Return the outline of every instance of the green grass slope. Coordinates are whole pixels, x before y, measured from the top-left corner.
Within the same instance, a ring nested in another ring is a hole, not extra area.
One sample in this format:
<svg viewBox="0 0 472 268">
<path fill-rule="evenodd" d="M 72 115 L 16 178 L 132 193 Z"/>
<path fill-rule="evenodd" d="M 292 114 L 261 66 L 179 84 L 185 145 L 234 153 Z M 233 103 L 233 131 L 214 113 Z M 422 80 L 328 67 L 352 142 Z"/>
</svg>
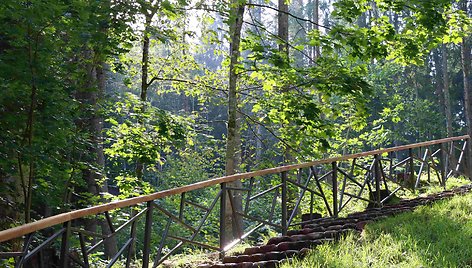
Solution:
<svg viewBox="0 0 472 268">
<path fill-rule="evenodd" d="M 462 196 L 456 196 L 451 199 L 440 201 L 431 206 L 418 208 L 413 212 L 403 214 L 367 225 L 361 235 L 354 233 L 335 243 L 326 244 L 318 247 L 309 254 L 302 260 L 293 260 L 284 264 L 282 268 L 295 267 L 408 267 L 472 267 L 472 193 Z"/>
</svg>

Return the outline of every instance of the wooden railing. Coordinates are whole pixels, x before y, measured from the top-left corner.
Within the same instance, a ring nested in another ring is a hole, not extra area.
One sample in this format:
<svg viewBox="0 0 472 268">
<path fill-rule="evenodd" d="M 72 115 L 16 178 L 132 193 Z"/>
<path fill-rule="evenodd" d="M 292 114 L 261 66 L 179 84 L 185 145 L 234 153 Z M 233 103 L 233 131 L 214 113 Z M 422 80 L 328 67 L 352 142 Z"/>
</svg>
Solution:
<svg viewBox="0 0 472 268">
<path fill-rule="evenodd" d="M 314 206 L 317 202 L 323 204 L 327 216 L 337 217 L 351 203 L 358 202 L 380 206 L 401 189 L 408 188 L 413 191 L 422 185 L 423 180 L 430 181 L 434 174 L 439 184 L 445 187 L 448 178 L 454 174 L 465 173 L 461 168 L 465 158 L 466 146 L 470 136 L 461 136 L 412 144 L 273 168 L 221 177 L 147 195 L 109 203 L 64 213 L 6 230 L 0 231 L 0 254 L 0 266 L 9 258 L 19 267 L 28 263 L 41 266 L 42 259 L 37 257 L 45 248 L 58 247 L 53 245 L 56 240 L 61 240 L 60 251 L 60 267 L 66 267 L 72 262 L 83 267 L 91 267 L 90 255 L 102 248 L 106 241 L 113 238 L 118 239 L 122 246 L 108 262 L 109 267 L 122 258 L 126 263 L 126 267 L 130 265 L 133 252 L 140 248 L 139 254 L 144 268 L 149 266 L 153 254 L 153 268 L 186 245 L 215 250 L 223 254 L 233 246 L 259 229 L 263 226 L 271 227 L 285 234 L 287 230 L 303 223 L 299 218 L 301 210 L 313 215 L 315 211 Z M 232 216 L 241 219 L 240 234 L 230 244 L 225 234 L 228 199 Z M 83 228 L 85 218 L 95 218 L 108 224 L 112 233 L 106 234 L 88 231 Z M 215 241 L 205 241 L 207 236 L 202 236 L 203 230 L 215 219 L 220 231 L 210 230 L 214 236 L 219 236 L 219 244 L 215 245 Z M 121 211 L 132 208 L 126 221 L 117 227 L 113 222 L 112 211 Z M 171 234 L 172 224 L 176 224 L 188 232 L 188 237 L 182 237 L 186 233 Z M 23 242 L 21 251 L 12 251 L 12 240 L 22 238 Z M 191 208 L 193 212 L 193 221 L 197 213 L 201 218 L 196 224 L 192 224 L 185 212 Z M 47 238 L 33 239 L 36 234 L 42 235 L 46 229 L 55 233 Z M 172 205 L 164 204 L 165 200 L 178 198 L 178 206 L 173 210 Z M 137 224 L 144 224 L 142 239 L 137 238 Z M 207 192 L 204 196 L 213 196 L 212 200 L 196 201 L 202 196 L 201 191 Z M 152 239 L 159 231 L 161 238 L 158 243 L 152 245 Z M 227 183 L 241 181 L 241 187 L 230 187 Z M 254 214 L 250 211 L 258 209 L 267 215 Z M 241 203 L 240 207 L 234 206 L 235 202 Z M 167 247 L 174 245 L 171 249 L 164 252 Z M 153 215 L 160 211 L 159 218 Z M 255 201 L 262 200 L 262 205 Z M 139 222 L 143 216 L 145 221 Z M 169 244 L 168 240 L 176 241 Z"/>
</svg>

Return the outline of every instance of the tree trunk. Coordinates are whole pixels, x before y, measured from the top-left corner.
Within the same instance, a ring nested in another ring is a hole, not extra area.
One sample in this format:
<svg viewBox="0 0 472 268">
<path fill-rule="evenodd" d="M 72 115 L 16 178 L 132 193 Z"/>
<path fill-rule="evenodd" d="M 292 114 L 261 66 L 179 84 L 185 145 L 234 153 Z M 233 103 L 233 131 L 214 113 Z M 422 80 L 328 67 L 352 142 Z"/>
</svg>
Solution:
<svg viewBox="0 0 472 268">
<path fill-rule="evenodd" d="M 280 54 L 284 57 L 289 64 L 289 30 L 288 9 L 288 5 L 286 0 L 278 0 L 278 7 L 279 10 L 278 15 L 278 36 L 280 40 L 279 49 Z M 298 195 L 297 189 L 287 187 L 288 204 L 287 205 L 287 212 L 288 218 L 293 213 L 295 206 L 295 201 Z M 290 164 L 295 162 L 295 158 L 293 157 L 293 153 L 290 148 L 286 147 L 284 151 L 284 160 L 285 164 Z M 287 92 L 289 88 L 289 84 L 285 84 L 283 90 L 285 92 Z M 281 126 L 283 129 L 284 125 Z"/>
<path fill-rule="evenodd" d="M 37 98 L 37 94 L 36 75 L 36 57 L 37 51 L 32 47 L 35 45 L 30 42 L 28 43 L 29 57 L 28 61 L 29 63 L 29 69 L 31 77 L 30 88 L 31 86 L 30 103 L 29 108 L 27 116 L 27 123 L 25 129 L 23 144 L 25 144 L 30 149 L 32 149 L 34 132 L 34 121 Z M 32 156 L 27 167 L 28 173 L 27 182 L 26 187 L 27 189 L 25 197 L 25 223 L 29 223 L 31 219 L 32 196 L 34 171 L 34 159 Z M 22 182 L 25 182 L 25 172 L 20 172 Z M 22 169 L 22 165 L 20 162 L 19 168 Z"/>
<path fill-rule="evenodd" d="M 231 175 L 238 172 L 241 160 L 241 145 L 240 122 L 239 114 L 237 110 L 239 101 L 239 97 L 237 92 L 238 72 L 237 67 L 239 63 L 241 31 L 245 8 L 245 4 L 237 0 L 234 0 L 230 14 L 234 14 L 235 17 L 230 26 L 230 57 L 228 95 L 228 121 L 227 130 L 226 153 L 225 157 L 226 161 L 225 169 L 226 175 Z M 242 230 L 242 218 L 233 214 L 233 210 L 242 211 L 242 200 L 241 193 L 232 191 L 234 195 L 234 209 L 231 205 L 229 198 L 226 200 L 225 231 L 226 244 L 234 238 L 240 237 Z M 241 188 L 241 181 L 230 183 L 231 187 Z"/>
<path fill-rule="evenodd" d="M 289 46 L 288 39 L 289 35 L 288 22 L 288 5 L 286 0 L 278 0 L 278 37 L 280 41 L 279 46 L 279 52 L 284 59 L 289 63 Z M 290 148 L 285 148 L 284 154 L 284 163 L 291 163 L 293 160 L 290 150 Z M 284 92 L 288 90 L 289 84 L 283 85 L 282 89 Z M 284 128 L 284 124 L 280 127 Z"/>
<path fill-rule="evenodd" d="M 98 90 L 97 94 L 97 98 L 95 102 L 94 117 L 92 120 L 92 129 L 93 141 L 95 145 L 96 164 L 100 169 L 100 173 L 96 175 L 96 181 L 104 181 L 98 185 L 99 189 L 101 193 L 108 193 L 108 184 L 105 178 L 104 171 L 105 164 L 105 160 L 103 148 L 103 119 L 98 115 L 100 114 L 98 105 L 98 101 L 102 98 L 106 88 L 106 76 L 105 72 L 106 68 L 106 64 L 102 61 L 99 61 L 96 65 L 96 70 L 97 86 Z M 105 241 L 105 255 L 109 258 L 113 257 L 117 251 L 117 241 L 115 236 Z M 108 225 L 107 221 L 101 220 L 100 222 L 100 226 L 102 230 L 102 233 L 106 235 L 111 234 L 111 230 L 109 225 Z"/>
<path fill-rule="evenodd" d="M 288 28 L 288 5 L 286 0 L 278 0 L 278 10 L 279 8 L 278 17 L 278 37 L 280 41 L 279 44 L 279 53 L 288 63 L 289 59 L 289 54 L 288 37 L 289 33 Z M 285 148 L 284 154 L 284 162 L 289 163 L 293 160 L 290 152 L 290 148 Z M 283 85 L 283 91 L 285 92 L 288 88 L 289 85 Z M 280 126 L 283 128 L 285 125 Z"/>
<path fill-rule="evenodd" d="M 255 139 L 255 163 L 256 165 L 260 164 L 261 160 L 262 160 L 263 148 L 263 144 L 262 140 L 263 132 L 262 126 L 261 126 L 257 124 L 253 127 L 255 127 L 255 131 L 254 135 Z M 254 6 L 254 7 L 250 9 L 252 11 L 253 17 L 256 22 L 261 22 L 262 20 L 262 8 L 259 6 Z M 256 4 L 260 4 L 260 5 L 264 4 L 264 0 L 255 0 Z M 260 111 L 256 113 L 257 118 L 263 117 L 263 115 L 261 111 Z M 252 28 L 254 32 L 258 32 L 259 30 L 258 26 L 253 26 Z M 262 95 L 262 91 L 258 91 L 254 93 L 260 96 Z"/>
<path fill-rule="evenodd" d="M 446 125 L 446 133 L 447 137 L 452 137 L 453 135 L 452 120 L 451 103 L 449 89 L 448 65 L 448 55 L 447 46 L 443 43 L 442 50 L 442 60 L 443 88 L 444 102 L 444 106 Z"/>
<path fill-rule="evenodd" d="M 141 69 L 141 90 L 140 94 L 141 106 L 141 112 L 144 113 L 147 107 L 147 94 L 149 87 L 151 83 L 149 80 L 149 55 L 150 39 L 151 25 L 153 18 L 156 13 L 156 9 L 152 7 L 152 11 L 148 11 L 144 10 L 145 14 L 145 28 L 143 34 L 142 52 Z M 143 162 L 138 158 L 136 161 L 135 173 L 138 180 L 143 180 L 145 167 Z M 130 256 L 135 257 L 136 253 L 136 242 L 134 239 L 130 246 Z M 130 215 L 134 217 L 137 213 L 137 211 L 131 208 Z M 136 226 L 132 225 L 130 233 L 136 233 Z M 144 125 L 144 121 L 141 120 L 137 123 Z"/>
<path fill-rule="evenodd" d="M 152 12 L 146 15 L 145 29 L 143 33 L 142 53 L 141 82 L 141 88 L 140 97 L 142 108 L 141 108 L 143 113 L 146 109 L 147 93 L 149 87 L 148 80 L 149 57 L 150 33 L 150 27 L 154 13 Z M 135 173 L 136 171 L 136 176 L 140 181 L 143 177 L 144 173 L 144 165 L 140 159 L 137 159 Z"/>
<path fill-rule="evenodd" d="M 442 74 L 442 70 L 441 65 L 442 67 L 441 58 L 441 51 L 439 48 L 432 52 L 434 53 L 433 54 L 435 71 L 435 80 L 434 78 L 435 84 L 435 93 L 438 97 L 438 105 L 439 105 L 442 116 L 445 117 L 444 100 L 444 95 L 442 91 L 443 86 L 442 79 L 443 75 Z M 443 128 L 441 128 L 441 133 L 443 130 Z"/>
<path fill-rule="evenodd" d="M 83 54 L 83 60 L 86 73 L 84 79 L 85 83 L 80 88 L 84 89 L 78 92 L 76 98 L 81 102 L 84 107 L 85 114 L 78 123 L 80 129 L 88 134 L 88 154 L 85 160 L 93 168 L 87 168 L 82 170 L 83 176 L 87 186 L 87 192 L 94 196 L 100 196 L 100 192 L 108 192 L 107 182 L 104 180 L 104 166 L 105 162 L 104 158 L 102 133 L 103 121 L 99 114 L 99 101 L 105 90 L 105 83 L 104 62 L 100 60 L 93 60 L 101 58 L 99 53 L 86 48 Z M 111 231 L 108 225 L 104 220 L 87 220 L 86 225 L 86 230 L 94 232 L 97 232 L 97 225 L 100 225 L 103 234 L 109 234 Z M 110 258 L 116 253 L 117 249 L 116 238 L 111 238 L 106 241 L 105 246 L 105 255 Z"/>
<path fill-rule="evenodd" d="M 288 61 L 288 52 L 289 54 L 288 45 L 288 6 L 285 0 L 278 0 L 278 10 L 279 8 L 278 17 L 278 36 L 281 41 L 279 44 L 279 52 L 284 53 L 287 58 Z"/>
<path fill-rule="evenodd" d="M 447 137 L 453 137 L 454 133 L 453 134 L 452 119 L 451 102 L 449 88 L 448 65 L 448 55 L 447 46 L 443 43 L 442 50 L 442 56 L 443 78 L 443 85 L 444 105 L 446 124 L 446 133 Z M 455 168 L 457 162 L 456 158 L 454 154 L 454 150 L 452 148 L 452 155 L 450 155 L 450 160 L 448 165 L 451 169 Z M 447 149 L 447 154 L 449 154 L 449 149 Z"/>
<path fill-rule="evenodd" d="M 319 0 L 313 0 L 313 22 L 316 24 L 313 26 L 315 30 L 319 30 Z M 317 46 L 313 48 L 313 59 L 317 59 L 320 55 L 320 48 L 321 47 Z"/>
<path fill-rule="evenodd" d="M 148 75 L 149 61 L 150 31 L 150 27 L 154 14 L 152 13 L 150 14 L 146 14 L 146 16 L 145 29 L 143 33 L 142 53 L 141 82 L 141 87 L 140 98 L 142 102 L 146 102 L 147 100 L 147 91 L 149 86 L 148 83 Z"/>
<path fill-rule="evenodd" d="M 103 99 L 106 89 L 106 72 L 107 66 L 105 62 L 105 58 L 106 52 L 103 52 L 102 47 L 98 47 L 95 52 L 95 59 L 97 59 L 94 66 L 95 70 L 97 92 L 92 104 L 94 113 L 92 119 L 92 129 L 91 133 L 95 151 L 94 154 L 96 158 L 96 164 L 99 169 L 99 172 L 95 174 L 95 178 L 99 193 L 102 197 L 102 202 L 108 202 L 100 193 L 108 193 L 108 184 L 105 173 L 105 159 L 103 147 L 103 118 L 101 117 L 99 101 Z M 118 252 L 117 239 L 115 235 L 105 241 L 104 245 L 105 255 L 107 258 L 111 258 Z M 104 14 L 105 21 L 100 24 L 100 30 L 103 35 L 108 37 L 109 33 L 108 25 L 112 19 L 108 12 L 111 6 L 111 0 L 104 1 L 106 8 Z M 107 235 L 111 234 L 111 229 L 107 221 L 103 220 L 99 220 L 99 224 L 101 228 L 102 234 Z"/>
<path fill-rule="evenodd" d="M 469 83 L 470 75 L 470 56 L 471 50 L 467 38 L 463 38 L 461 45 L 461 59 L 463 79 L 464 95 L 464 104 L 465 116 L 467 127 L 467 134 L 472 137 L 472 104 L 470 98 L 470 87 Z M 467 146 L 467 158 L 466 164 L 467 168 L 466 173 L 472 179 L 472 143 L 469 139 Z M 461 1 L 462 6 L 461 9 L 467 14 L 468 10 L 467 1 Z"/>
</svg>

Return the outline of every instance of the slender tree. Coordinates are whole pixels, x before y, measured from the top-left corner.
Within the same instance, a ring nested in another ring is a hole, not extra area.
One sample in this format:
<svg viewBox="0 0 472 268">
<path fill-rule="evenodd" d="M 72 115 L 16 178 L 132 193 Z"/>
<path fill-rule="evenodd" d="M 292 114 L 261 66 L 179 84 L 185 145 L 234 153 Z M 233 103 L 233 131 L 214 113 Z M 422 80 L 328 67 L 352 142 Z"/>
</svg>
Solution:
<svg viewBox="0 0 472 268">
<path fill-rule="evenodd" d="M 228 95 L 228 119 L 227 128 L 226 151 L 226 158 L 225 171 L 226 175 L 231 175 L 238 172 L 241 162 L 241 146 L 240 117 L 238 110 L 239 99 L 238 92 L 238 81 L 240 69 L 239 64 L 240 51 L 241 33 L 245 8 L 245 3 L 238 0 L 233 0 L 231 3 L 232 7 L 230 13 L 231 15 L 229 32 L 230 34 L 230 59 L 229 72 Z M 227 214 L 225 218 L 227 230 L 225 236 L 227 240 L 225 243 L 231 241 L 232 239 L 241 235 L 242 221 L 233 211 L 241 211 L 241 207 L 242 201 L 240 193 L 238 191 L 234 193 L 233 203 L 229 198 L 226 200 Z M 241 187 L 241 182 L 238 181 L 231 184 L 235 187 Z"/>
<path fill-rule="evenodd" d="M 449 82 L 448 63 L 448 51 L 447 47 L 444 43 L 442 46 L 442 65 L 443 85 L 442 90 L 444 98 L 444 110 L 445 114 L 446 132 L 447 137 L 453 137 L 452 118 L 451 105 L 450 92 L 449 90 L 450 86 Z"/>
<path fill-rule="evenodd" d="M 289 63 L 289 32 L 288 9 L 288 5 L 287 1 L 283 0 L 278 0 L 278 36 L 279 42 L 278 49 L 281 56 L 285 62 Z M 285 148 L 284 157 L 284 162 L 289 163 L 293 161 L 293 156 L 291 155 L 290 148 Z M 284 84 L 282 90 L 283 92 L 287 91 L 289 86 L 288 84 Z M 284 128 L 283 124 L 281 127 Z"/>
<path fill-rule="evenodd" d="M 471 59 L 470 55 L 471 51 L 468 38 L 464 37 L 461 43 L 461 60 L 463 80 L 464 107 L 468 135 L 472 137 L 472 109 L 470 81 L 470 63 Z M 472 142 L 467 143 L 467 168 L 468 174 L 472 179 Z M 468 15 L 468 5 L 466 0 L 462 0 L 461 3 L 461 9 Z"/>
<path fill-rule="evenodd" d="M 319 30 L 319 24 L 320 20 L 319 11 L 319 0 L 313 0 L 313 22 L 314 22 L 313 26 L 314 30 Z M 313 59 L 315 59 L 319 57 L 321 52 L 320 50 L 320 46 L 317 46 L 313 47 Z"/>
<path fill-rule="evenodd" d="M 147 99 L 148 88 L 150 87 L 151 83 L 149 80 L 149 61 L 150 57 L 149 53 L 150 43 L 151 28 L 151 24 L 155 15 L 157 11 L 157 5 L 154 3 L 150 5 L 146 2 L 141 2 L 141 12 L 144 14 L 145 18 L 144 30 L 142 36 L 142 48 L 141 71 L 141 84 L 140 97 L 142 108 L 142 112 L 145 112 Z M 140 181 L 143 177 L 144 169 L 144 165 L 139 157 L 136 162 L 136 167 L 135 171 L 137 177 Z"/>
</svg>

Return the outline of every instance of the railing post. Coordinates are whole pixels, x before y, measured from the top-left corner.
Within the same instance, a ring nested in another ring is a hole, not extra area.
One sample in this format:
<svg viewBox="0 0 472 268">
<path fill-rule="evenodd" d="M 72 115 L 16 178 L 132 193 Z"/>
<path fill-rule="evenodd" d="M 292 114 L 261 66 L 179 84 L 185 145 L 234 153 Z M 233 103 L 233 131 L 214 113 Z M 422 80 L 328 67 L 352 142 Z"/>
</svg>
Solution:
<svg viewBox="0 0 472 268">
<path fill-rule="evenodd" d="M 136 248 L 136 224 L 138 219 L 135 219 L 131 224 L 131 230 L 130 239 L 132 239 L 130 245 L 129 243 L 128 249 L 125 267 L 128 268 L 130 267 L 131 263 L 131 259 L 134 257 Z M 131 215 L 135 215 L 137 213 L 133 212 L 135 213 L 131 213 Z"/>
<path fill-rule="evenodd" d="M 179 220 L 182 220 L 183 218 L 184 211 L 185 207 L 185 192 L 181 194 L 181 197 L 179 211 Z"/>
<path fill-rule="evenodd" d="M 148 268 L 149 267 L 150 257 L 150 249 L 151 245 L 150 244 L 151 240 L 152 226 L 152 216 L 153 210 L 152 201 L 148 201 L 147 204 L 146 218 L 144 235 L 143 256 L 143 263 L 142 267 L 144 268 Z"/>
<path fill-rule="evenodd" d="M 18 262 L 16 263 L 15 268 L 19 268 L 23 267 L 23 264 L 24 258 L 28 252 L 28 249 L 33 237 L 34 232 L 29 234 L 27 234 L 24 240 L 22 251 L 23 255 L 20 257 L 19 258 Z"/>
<path fill-rule="evenodd" d="M 313 211 L 314 197 L 314 193 L 312 192 L 310 192 L 310 219 L 314 218 L 313 217 Z M 315 179 L 316 181 L 316 178 Z"/>
<path fill-rule="evenodd" d="M 338 192 L 337 173 L 337 164 L 336 162 L 332 162 L 332 177 L 333 203 L 333 215 L 334 217 L 338 217 L 338 205 L 337 207 L 338 199 Z"/>
<path fill-rule="evenodd" d="M 254 177 L 251 177 L 250 180 L 249 190 L 248 190 L 245 203 L 244 212 L 246 214 L 248 214 L 250 202 L 250 198 L 252 193 L 254 182 Z"/>
<path fill-rule="evenodd" d="M 472 151 L 472 143 L 470 138 L 467 138 L 463 140 L 465 144 L 467 145 L 463 147 L 466 148 L 464 153 L 465 159 L 464 164 L 465 162 L 464 168 L 464 172 L 469 178 L 469 180 L 472 180 L 472 155 L 470 154 Z"/>
<path fill-rule="evenodd" d="M 446 180 L 447 168 L 446 155 L 445 151 L 446 149 L 443 142 L 442 142 L 440 151 L 440 155 L 441 161 L 440 159 L 441 177 L 441 187 L 442 185 L 445 189 L 446 187 Z"/>
<path fill-rule="evenodd" d="M 375 154 L 374 157 L 374 172 L 376 195 L 374 198 L 376 199 L 375 201 L 377 202 L 379 207 L 381 206 L 381 201 L 380 184 L 381 176 L 380 165 L 379 160 L 380 162 L 380 158 L 378 154 Z"/>
<path fill-rule="evenodd" d="M 409 177 L 409 183 L 410 183 L 414 190 L 416 190 L 415 183 L 414 164 L 413 151 L 410 147 L 409 152 L 409 163 L 410 167 L 409 168 L 410 172 Z"/>
<path fill-rule="evenodd" d="M 88 255 L 86 246 L 84 238 L 82 234 L 83 233 L 79 233 L 79 240 L 82 253 L 83 257 L 84 266 L 82 267 L 87 268 L 89 268 L 90 267 Z"/>
<path fill-rule="evenodd" d="M 282 204 L 281 205 L 282 213 L 281 217 L 282 235 L 286 235 L 287 233 L 287 171 L 283 171 L 281 174 L 282 192 L 281 200 Z"/>
<path fill-rule="evenodd" d="M 434 159 L 431 157 L 431 153 L 429 149 L 430 149 L 432 148 L 428 148 L 428 154 L 426 159 L 428 160 L 426 160 L 427 166 L 427 173 L 428 177 L 427 179 L 429 184 L 431 181 L 431 167 L 430 160 L 433 164 L 434 163 Z"/>
<path fill-rule="evenodd" d="M 227 195 L 226 183 L 221 183 L 220 185 L 221 189 L 220 200 L 220 230 L 219 228 L 220 236 L 219 242 L 220 246 L 220 258 L 222 259 L 225 255 L 224 251 L 225 243 L 227 242 L 226 233 L 226 221 L 225 217 L 226 211 L 226 193 Z"/>
<path fill-rule="evenodd" d="M 69 243 L 69 239 L 71 232 L 70 230 L 71 226 L 71 221 L 67 221 L 69 222 L 65 222 L 63 226 L 66 229 L 62 235 L 61 249 L 60 256 L 60 261 L 61 265 L 60 266 L 61 268 L 65 268 L 68 267 L 68 263 Z"/>
</svg>

